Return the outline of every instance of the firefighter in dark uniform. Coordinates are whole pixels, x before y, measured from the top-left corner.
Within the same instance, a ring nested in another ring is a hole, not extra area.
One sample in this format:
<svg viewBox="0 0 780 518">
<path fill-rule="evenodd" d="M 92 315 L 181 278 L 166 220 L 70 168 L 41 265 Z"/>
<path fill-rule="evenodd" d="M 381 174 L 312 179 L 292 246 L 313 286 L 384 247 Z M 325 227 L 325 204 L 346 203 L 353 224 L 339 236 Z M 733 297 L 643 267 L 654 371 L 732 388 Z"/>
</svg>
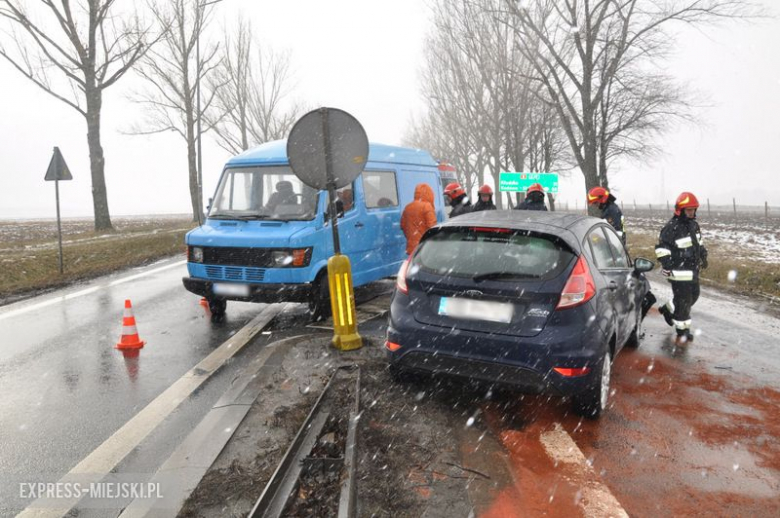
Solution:
<svg viewBox="0 0 780 518">
<path fill-rule="evenodd" d="M 624 227 L 624 218 L 621 210 L 615 202 L 616 198 L 606 189 L 600 186 L 592 188 L 588 193 L 587 198 L 589 205 L 597 204 L 601 212 L 601 218 L 606 220 L 615 230 L 625 245 L 626 237 Z"/>
<path fill-rule="evenodd" d="M 497 210 L 497 208 L 493 202 L 493 190 L 489 185 L 485 184 L 479 188 L 478 193 L 478 201 L 474 205 L 472 211 L 473 212 L 488 210 Z"/>
<path fill-rule="evenodd" d="M 704 246 L 699 225 L 696 220 L 696 210 L 700 206 L 696 196 L 689 192 L 684 192 L 676 199 L 674 215 L 661 231 L 658 244 L 655 249 L 657 258 L 661 264 L 663 274 L 670 282 L 673 293 L 673 299 L 659 309 L 667 323 L 675 328 L 677 334 L 675 344 L 684 345 L 694 340 L 691 331 L 691 309 L 700 295 L 699 278 L 700 269 L 707 269 L 707 250 Z"/>
<path fill-rule="evenodd" d="M 468 213 L 472 211 L 472 206 L 467 196 L 465 191 L 460 184 L 456 182 L 452 182 L 445 187 L 444 194 L 452 208 L 452 209 L 448 217 L 453 218 L 462 214 Z"/>
<path fill-rule="evenodd" d="M 545 195 L 543 187 L 538 182 L 530 186 L 526 192 L 526 196 L 522 203 L 517 206 L 515 210 L 523 210 L 546 211 L 548 210 L 544 202 Z"/>
</svg>

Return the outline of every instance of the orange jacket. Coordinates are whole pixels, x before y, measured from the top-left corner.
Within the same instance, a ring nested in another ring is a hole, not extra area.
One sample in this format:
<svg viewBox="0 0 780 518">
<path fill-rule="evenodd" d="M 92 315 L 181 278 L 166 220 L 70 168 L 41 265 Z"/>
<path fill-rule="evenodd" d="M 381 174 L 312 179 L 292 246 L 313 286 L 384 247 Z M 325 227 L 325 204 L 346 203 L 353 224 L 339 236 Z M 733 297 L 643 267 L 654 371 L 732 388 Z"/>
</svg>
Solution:
<svg viewBox="0 0 780 518">
<path fill-rule="evenodd" d="M 432 189 L 428 184 L 421 183 L 416 186 L 414 200 L 405 207 L 401 219 L 401 227 L 406 237 L 407 241 L 406 253 L 410 255 L 417 245 L 418 245 L 423 234 L 437 222 L 434 205 L 434 194 Z"/>
</svg>

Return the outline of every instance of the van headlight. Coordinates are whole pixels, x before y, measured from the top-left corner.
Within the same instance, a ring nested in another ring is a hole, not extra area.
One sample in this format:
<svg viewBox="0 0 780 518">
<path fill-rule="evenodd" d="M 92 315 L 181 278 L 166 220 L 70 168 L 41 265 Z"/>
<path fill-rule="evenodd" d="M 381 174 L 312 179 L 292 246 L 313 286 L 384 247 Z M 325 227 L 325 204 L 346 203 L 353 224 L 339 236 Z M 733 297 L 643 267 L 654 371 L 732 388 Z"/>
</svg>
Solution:
<svg viewBox="0 0 780 518">
<path fill-rule="evenodd" d="M 190 262 L 203 263 L 203 248 L 199 247 L 190 247 Z"/>
<path fill-rule="evenodd" d="M 288 266 L 293 263 L 293 258 L 291 254 L 287 251 L 274 251 L 272 254 L 273 265 L 276 267 L 284 267 Z"/>
<path fill-rule="evenodd" d="M 293 267 L 305 267 L 310 264 L 312 250 L 310 246 L 309 248 L 281 250 L 276 250 L 272 252 L 272 262 L 273 266 L 278 268 Z"/>
</svg>

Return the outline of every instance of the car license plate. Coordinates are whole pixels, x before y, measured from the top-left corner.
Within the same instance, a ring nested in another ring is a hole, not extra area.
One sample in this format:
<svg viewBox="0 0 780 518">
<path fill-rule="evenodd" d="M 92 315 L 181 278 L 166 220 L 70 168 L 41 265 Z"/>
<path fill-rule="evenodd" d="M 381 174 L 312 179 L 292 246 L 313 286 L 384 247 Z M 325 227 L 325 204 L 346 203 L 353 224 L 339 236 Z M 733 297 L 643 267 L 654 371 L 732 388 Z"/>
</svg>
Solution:
<svg viewBox="0 0 780 518">
<path fill-rule="evenodd" d="M 216 283 L 212 285 L 212 290 L 215 295 L 235 296 L 244 297 L 249 296 L 249 286 L 244 284 L 222 283 Z"/>
<path fill-rule="evenodd" d="M 439 310 L 439 314 L 456 318 L 475 320 L 480 320 L 504 323 L 511 323 L 514 309 L 512 304 L 461 298 L 442 297 L 440 300 Z"/>
</svg>

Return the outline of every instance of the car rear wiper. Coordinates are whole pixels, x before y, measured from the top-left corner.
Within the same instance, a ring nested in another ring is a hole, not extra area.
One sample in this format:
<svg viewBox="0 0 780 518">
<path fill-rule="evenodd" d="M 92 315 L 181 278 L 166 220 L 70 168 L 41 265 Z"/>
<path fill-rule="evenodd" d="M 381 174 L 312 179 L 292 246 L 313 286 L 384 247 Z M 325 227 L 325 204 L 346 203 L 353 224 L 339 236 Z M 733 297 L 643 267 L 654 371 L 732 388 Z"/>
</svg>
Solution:
<svg viewBox="0 0 780 518">
<path fill-rule="evenodd" d="M 504 278 L 522 279 L 525 278 L 538 278 L 537 275 L 514 272 L 501 271 L 498 271 L 475 275 L 471 278 L 475 282 L 480 282 L 486 280 Z"/>
</svg>

